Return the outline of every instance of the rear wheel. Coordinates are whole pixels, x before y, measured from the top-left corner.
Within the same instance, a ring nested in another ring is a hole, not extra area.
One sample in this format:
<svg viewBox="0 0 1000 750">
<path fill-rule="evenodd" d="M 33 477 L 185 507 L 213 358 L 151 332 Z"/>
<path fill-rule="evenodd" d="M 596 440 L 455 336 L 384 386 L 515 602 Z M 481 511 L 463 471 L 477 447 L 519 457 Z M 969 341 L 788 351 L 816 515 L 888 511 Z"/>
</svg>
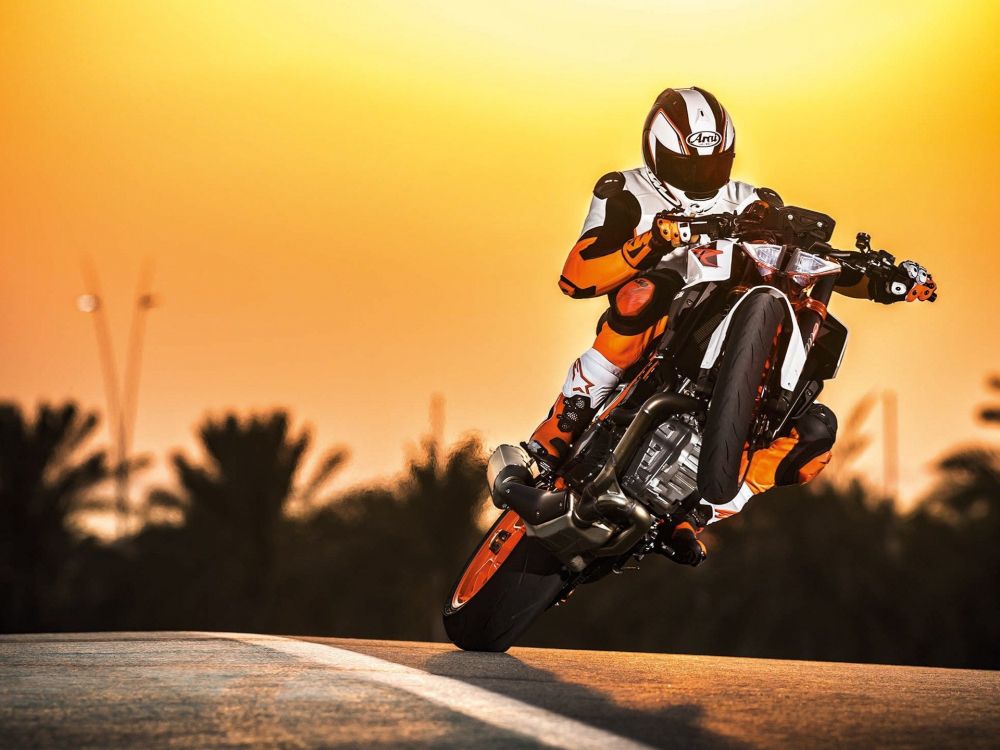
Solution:
<svg viewBox="0 0 1000 750">
<path fill-rule="evenodd" d="M 526 535 L 523 520 L 512 511 L 505 510 L 487 533 L 471 557 L 452 589 L 444 609 L 444 626 L 450 640 L 464 650 L 500 652 L 506 651 L 555 600 L 564 585 L 562 564 L 535 539 Z"/>
<path fill-rule="evenodd" d="M 733 498 L 738 491 L 742 477 L 741 467 L 744 450 L 750 435 L 760 390 L 766 378 L 769 364 L 785 313 L 785 307 L 780 300 L 766 293 L 754 293 L 739 306 L 728 332 L 725 349 L 708 411 L 698 470 L 698 488 L 702 497 L 712 503 L 724 503 Z"/>
</svg>

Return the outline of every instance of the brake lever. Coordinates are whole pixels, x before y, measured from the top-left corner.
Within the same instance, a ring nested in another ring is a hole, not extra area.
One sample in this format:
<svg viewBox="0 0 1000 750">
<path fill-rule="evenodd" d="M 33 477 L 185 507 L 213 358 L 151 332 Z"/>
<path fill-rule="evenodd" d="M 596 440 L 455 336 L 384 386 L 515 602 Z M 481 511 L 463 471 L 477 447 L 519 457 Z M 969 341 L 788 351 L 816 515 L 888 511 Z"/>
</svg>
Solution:
<svg viewBox="0 0 1000 750">
<path fill-rule="evenodd" d="M 688 237 L 697 235 L 706 237 L 713 240 L 732 236 L 736 225 L 736 213 L 727 214 L 723 213 L 700 218 L 692 218 L 677 222 L 683 238 L 686 232 Z"/>
<path fill-rule="evenodd" d="M 889 270 L 895 267 L 895 256 L 883 250 L 872 250 L 870 242 L 870 235 L 860 231 L 856 237 L 855 245 L 858 251 L 832 250 L 824 253 L 825 256 L 861 273 L 867 274 L 873 271 L 882 270 Z"/>
</svg>

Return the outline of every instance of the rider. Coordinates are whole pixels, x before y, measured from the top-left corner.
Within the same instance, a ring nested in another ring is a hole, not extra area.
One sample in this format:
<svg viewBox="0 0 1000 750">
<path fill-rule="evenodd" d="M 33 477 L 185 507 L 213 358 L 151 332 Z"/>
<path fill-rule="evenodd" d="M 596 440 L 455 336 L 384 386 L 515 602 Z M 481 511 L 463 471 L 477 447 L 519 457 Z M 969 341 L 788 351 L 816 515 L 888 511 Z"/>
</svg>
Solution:
<svg viewBox="0 0 1000 750">
<path fill-rule="evenodd" d="M 680 89 L 667 88 L 657 97 L 645 121 L 642 143 L 644 167 L 606 174 L 597 181 L 582 234 L 566 260 L 558 287 L 571 298 L 589 298 L 607 294 L 611 306 L 600 319 L 595 344 L 572 363 L 555 405 L 524 446 L 545 474 L 557 467 L 609 394 L 617 387 L 624 372 L 639 361 L 665 327 L 668 305 L 684 283 L 688 248 L 699 241 L 684 225 L 682 219 L 742 211 L 759 201 L 757 210 L 784 205 L 775 191 L 729 179 L 735 152 L 735 132 L 731 117 L 711 93 L 696 87 Z M 746 469 L 743 485 L 735 498 L 721 505 L 702 504 L 676 527 L 663 551 L 674 561 L 696 565 L 706 557 L 706 548 L 696 535 L 709 523 L 739 512 L 750 498 L 777 485 L 804 483 L 815 477 L 829 461 L 837 429 L 837 419 L 830 409 L 816 402 L 767 448 L 754 453 Z M 881 278 L 873 279 L 845 269 L 838 280 L 837 292 L 886 304 L 930 297 L 936 287 L 927 271 L 909 260 Z"/>
</svg>

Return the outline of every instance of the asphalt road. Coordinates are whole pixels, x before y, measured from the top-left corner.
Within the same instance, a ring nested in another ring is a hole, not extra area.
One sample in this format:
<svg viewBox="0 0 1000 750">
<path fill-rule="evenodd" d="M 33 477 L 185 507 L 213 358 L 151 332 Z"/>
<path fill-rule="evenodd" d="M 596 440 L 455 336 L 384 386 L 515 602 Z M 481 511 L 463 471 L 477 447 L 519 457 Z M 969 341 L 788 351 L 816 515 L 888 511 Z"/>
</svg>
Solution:
<svg viewBox="0 0 1000 750">
<path fill-rule="evenodd" d="M 468 654 L 440 644 L 193 633 L 136 633 L 0 636 L 0 748 L 354 747 L 520 748 L 550 746 L 571 748 L 706 747 L 1000 747 L 1000 672 L 524 648 L 502 655 Z"/>
</svg>

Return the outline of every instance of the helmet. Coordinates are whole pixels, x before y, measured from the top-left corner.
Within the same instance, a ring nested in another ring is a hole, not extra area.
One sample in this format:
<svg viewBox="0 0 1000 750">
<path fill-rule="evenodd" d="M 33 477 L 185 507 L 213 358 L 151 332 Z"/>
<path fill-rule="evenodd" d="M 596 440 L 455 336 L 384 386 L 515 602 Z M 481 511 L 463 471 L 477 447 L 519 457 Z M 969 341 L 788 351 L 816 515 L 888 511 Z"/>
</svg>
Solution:
<svg viewBox="0 0 1000 750">
<path fill-rule="evenodd" d="M 646 119 L 643 131 L 643 154 L 646 167 L 660 182 L 686 193 L 691 197 L 707 197 L 713 195 L 728 182 L 734 157 L 735 131 L 729 115 L 714 96 L 708 92 L 696 87 L 679 89 L 668 88 L 657 97 Z"/>
</svg>

